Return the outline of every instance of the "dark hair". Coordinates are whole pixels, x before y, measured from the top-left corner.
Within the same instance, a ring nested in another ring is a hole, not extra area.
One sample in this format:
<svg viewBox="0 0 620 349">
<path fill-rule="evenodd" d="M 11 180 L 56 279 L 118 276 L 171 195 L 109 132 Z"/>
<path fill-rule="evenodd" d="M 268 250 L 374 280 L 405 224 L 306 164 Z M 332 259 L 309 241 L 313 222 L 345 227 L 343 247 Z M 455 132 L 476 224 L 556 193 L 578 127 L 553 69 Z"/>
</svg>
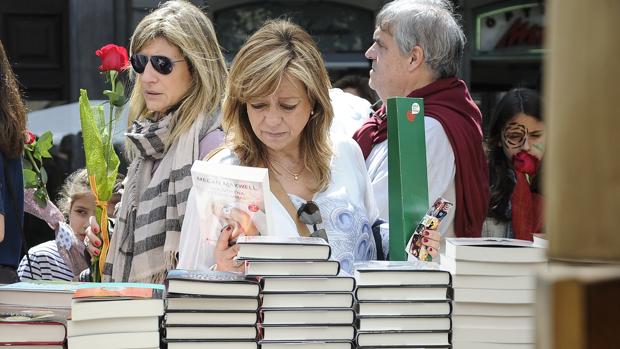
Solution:
<svg viewBox="0 0 620 349">
<path fill-rule="evenodd" d="M 16 79 L 10 65 L 4 47 L 0 41 L 0 126 L 0 150 L 7 158 L 12 159 L 21 156 L 24 147 L 26 123 L 27 118 L 26 109 L 22 100 Z"/>
<path fill-rule="evenodd" d="M 369 84 L 369 78 L 358 75 L 346 75 L 341 78 L 335 82 L 333 86 L 341 89 L 352 88 L 356 90 L 358 96 L 367 100 L 373 105 L 378 99 L 376 93 L 370 88 Z"/>
<path fill-rule="evenodd" d="M 502 131 L 507 123 L 515 116 L 520 113 L 528 115 L 542 121 L 543 119 L 541 111 L 541 100 L 537 91 L 525 88 L 516 88 L 507 92 L 498 103 L 495 107 L 489 126 L 489 130 L 486 142 L 488 155 L 490 188 L 491 196 L 488 216 L 500 222 L 510 221 L 511 218 L 507 215 L 507 210 L 508 206 L 514 186 L 509 162 L 503 150 L 501 137 Z M 533 189 L 538 193 L 540 174 L 535 177 L 533 185 Z"/>
</svg>

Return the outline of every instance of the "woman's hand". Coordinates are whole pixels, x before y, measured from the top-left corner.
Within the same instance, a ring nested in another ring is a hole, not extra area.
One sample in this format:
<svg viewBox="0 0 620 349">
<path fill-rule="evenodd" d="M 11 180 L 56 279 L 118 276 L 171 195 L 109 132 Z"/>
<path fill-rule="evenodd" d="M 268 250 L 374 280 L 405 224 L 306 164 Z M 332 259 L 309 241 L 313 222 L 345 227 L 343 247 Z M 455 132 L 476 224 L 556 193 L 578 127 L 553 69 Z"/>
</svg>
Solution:
<svg viewBox="0 0 620 349">
<path fill-rule="evenodd" d="M 442 237 L 438 230 L 433 230 L 425 229 L 422 234 L 423 235 L 422 240 L 422 245 L 426 246 L 427 251 L 431 255 L 433 260 L 437 259 L 439 256 L 440 243 Z"/>
<path fill-rule="evenodd" d="M 100 228 L 96 221 L 96 217 L 92 215 L 89 219 L 89 224 L 85 230 L 84 244 L 88 252 L 92 256 L 99 256 L 100 252 L 101 243 L 101 239 L 99 237 L 100 232 Z"/>
<path fill-rule="evenodd" d="M 219 210 L 219 214 L 217 214 L 219 218 L 233 228 L 232 232 L 230 234 L 230 242 L 234 242 L 240 235 L 260 235 L 260 234 L 250 215 L 245 211 L 241 209 L 227 205 Z"/>
<path fill-rule="evenodd" d="M 234 258 L 237 254 L 239 247 L 235 244 L 229 247 L 229 243 L 235 230 L 234 226 L 229 224 L 224 227 L 221 232 L 215 247 L 214 256 L 217 267 L 216 268 L 217 271 L 223 271 L 242 272 L 244 271 L 244 267 L 243 263 L 239 264 Z"/>
</svg>

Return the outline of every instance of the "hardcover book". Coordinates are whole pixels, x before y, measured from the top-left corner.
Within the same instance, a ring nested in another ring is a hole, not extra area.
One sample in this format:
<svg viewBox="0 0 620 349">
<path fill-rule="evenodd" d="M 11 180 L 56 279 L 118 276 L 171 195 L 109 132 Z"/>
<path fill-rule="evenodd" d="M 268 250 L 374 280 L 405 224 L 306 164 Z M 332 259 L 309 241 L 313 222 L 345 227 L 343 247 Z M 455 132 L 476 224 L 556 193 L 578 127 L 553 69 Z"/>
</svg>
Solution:
<svg viewBox="0 0 620 349">
<path fill-rule="evenodd" d="M 113 333 L 138 332 L 146 332 L 153 331 L 159 328 L 159 316 L 148 316 L 146 317 L 130 317 L 122 318 L 118 317 L 112 318 L 76 321 L 72 320 L 67 321 L 67 336 L 72 337 L 86 335 Z"/>
<path fill-rule="evenodd" d="M 261 323 L 265 325 L 322 325 L 345 324 L 352 324 L 355 318 L 355 314 L 353 310 L 349 308 L 344 309 L 340 308 L 325 308 L 321 309 L 303 308 L 270 308 L 265 309 L 261 309 L 260 314 Z"/>
<path fill-rule="evenodd" d="M 153 331 L 149 332 L 138 332 L 116 333 L 101 334 L 77 336 L 68 338 L 68 348 L 89 348 L 98 349 L 121 348 L 144 349 L 159 348 L 160 336 L 158 331 Z"/>
<path fill-rule="evenodd" d="M 324 239 L 316 237 L 290 236 L 242 236 L 237 239 L 238 248 L 237 258 L 241 260 L 259 260 L 266 259 L 289 260 L 328 260 L 331 253 L 331 247 Z"/>
<path fill-rule="evenodd" d="M 421 98 L 394 97 L 387 100 L 388 147 L 389 217 L 390 228 L 389 233 L 389 255 L 391 260 L 407 260 L 407 255 L 405 248 L 417 224 L 423 217 L 429 205 L 428 190 L 426 149 L 424 119 L 424 104 Z"/>
<path fill-rule="evenodd" d="M 439 269 L 439 264 L 413 260 L 411 261 L 375 261 L 359 262 L 354 264 L 354 276 L 359 286 L 367 286 L 378 285 L 387 286 L 391 285 L 395 286 L 406 285 L 451 285 L 451 276 L 449 272 Z"/>
<path fill-rule="evenodd" d="M 530 241 L 501 238 L 446 238 L 445 255 L 455 260 L 462 260 L 486 262 L 528 263 L 538 263 L 547 261 L 546 253 L 546 249 L 534 244 Z"/>
<path fill-rule="evenodd" d="M 546 265 L 546 263 L 518 263 L 496 262 L 466 261 L 468 260 L 455 260 L 449 257 L 441 256 L 441 268 L 456 276 L 461 275 L 475 275 L 498 276 L 520 276 L 535 275 L 538 271 L 542 271 Z"/>
<path fill-rule="evenodd" d="M 452 299 L 453 294 L 450 286 L 398 286 L 392 287 L 370 286 L 359 286 L 356 290 L 355 294 L 358 301 L 406 301 L 447 300 Z"/>
<path fill-rule="evenodd" d="M 186 294 L 216 296 L 241 297 L 257 297 L 259 292 L 259 286 L 256 281 L 247 279 L 238 273 L 214 271 L 201 271 L 176 269 L 169 271 L 165 283 L 167 292 L 171 294 Z"/>
<path fill-rule="evenodd" d="M 66 330 L 65 326 L 62 322 L 55 320 L 52 312 L 23 312 L 19 313 L 4 313 L 0 314 L 0 346 L 7 346 L 11 348 L 18 345 L 62 345 L 66 337 Z"/>
<path fill-rule="evenodd" d="M 258 297 L 248 297 L 238 298 L 223 296 L 204 296 L 185 294 L 175 294 L 169 293 L 165 300 L 166 306 L 166 310 L 185 310 L 214 311 L 221 311 L 225 310 L 234 311 L 256 311 L 258 308 Z"/>
<path fill-rule="evenodd" d="M 208 240 L 217 241 L 222 228 L 233 221 L 230 217 L 235 216 L 234 209 L 251 217 L 260 235 L 268 235 L 273 234 L 273 219 L 271 209 L 270 195 L 265 195 L 270 192 L 268 172 L 266 168 L 249 167 L 234 165 L 211 163 L 199 160 L 194 162 L 191 170 L 193 183 L 193 188 L 196 192 L 201 232 Z"/>
<path fill-rule="evenodd" d="M 452 314 L 452 305 L 450 301 L 445 300 L 443 301 L 390 301 L 374 302 L 360 301 L 357 305 L 357 312 L 359 316 L 423 316 L 427 315 L 432 316 L 446 316 Z"/>
<path fill-rule="evenodd" d="M 245 260 L 245 274 L 247 277 L 268 276 L 334 276 L 338 274 L 340 269 L 340 265 L 338 261 L 331 260 L 321 261 L 308 261 L 286 260 L 277 261 L 267 260 Z"/>
<path fill-rule="evenodd" d="M 259 324 L 260 339 L 267 341 L 282 341 L 317 340 L 321 341 L 330 340 L 353 340 L 355 337 L 355 329 L 352 325 L 346 326 L 337 325 L 325 326 L 299 326 L 277 325 L 263 325 Z"/>
<path fill-rule="evenodd" d="M 449 346 L 451 342 L 451 333 L 448 331 L 364 331 L 360 331 L 357 336 L 357 342 L 359 347 L 370 346 L 396 346 L 400 347 L 415 346 L 426 348 L 433 348 L 433 346 Z"/>
<path fill-rule="evenodd" d="M 134 287 L 94 287 L 79 289 L 75 292 L 71 308 L 71 316 L 73 321 L 92 320 L 110 318 L 141 317 L 154 317 L 163 315 L 164 311 L 164 303 L 162 297 L 162 290 L 158 288 Z"/>
<path fill-rule="evenodd" d="M 257 349 L 258 345 L 255 340 L 251 341 L 227 340 L 229 341 L 213 340 L 166 340 L 167 345 L 168 349 Z"/>
<path fill-rule="evenodd" d="M 354 300 L 352 293 L 273 293 L 271 294 L 262 294 L 262 308 L 349 308 L 353 306 Z"/>
<path fill-rule="evenodd" d="M 254 325 L 257 321 L 258 316 L 256 312 L 209 311 L 167 311 L 165 315 L 165 322 L 166 326 L 175 325 L 221 325 L 244 326 Z"/>
<path fill-rule="evenodd" d="M 352 292 L 355 287 L 355 279 L 342 270 L 337 276 L 317 277 L 298 277 L 294 278 L 286 277 L 263 277 L 259 278 L 261 286 L 262 292 L 266 293 L 289 292 L 305 292 L 309 290 L 316 292 Z"/>
<path fill-rule="evenodd" d="M 521 317 L 534 316 L 535 309 L 533 304 L 523 303 L 476 303 L 454 302 L 453 305 L 453 316 L 467 315 L 484 316 L 513 317 Z"/>
<path fill-rule="evenodd" d="M 354 347 L 353 342 L 349 341 L 260 341 L 261 349 L 353 349 Z"/>
<path fill-rule="evenodd" d="M 257 335 L 257 330 L 255 326 L 177 326 L 171 325 L 165 327 L 166 335 L 166 339 L 197 339 L 220 340 L 232 340 L 255 339 Z"/>
<path fill-rule="evenodd" d="M 407 331 L 447 331 L 451 330 L 451 320 L 449 316 L 365 316 L 360 316 L 358 320 L 358 327 L 359 331 L 386 331 L 390 330 Z"/>
</svg>

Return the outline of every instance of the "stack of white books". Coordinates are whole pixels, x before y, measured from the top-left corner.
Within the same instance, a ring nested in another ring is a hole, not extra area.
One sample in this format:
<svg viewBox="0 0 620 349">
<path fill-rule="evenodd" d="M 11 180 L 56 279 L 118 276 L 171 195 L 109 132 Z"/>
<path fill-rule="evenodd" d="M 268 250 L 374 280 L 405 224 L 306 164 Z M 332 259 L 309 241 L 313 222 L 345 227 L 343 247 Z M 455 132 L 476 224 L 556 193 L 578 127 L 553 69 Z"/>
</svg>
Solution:
<svg viewBox="0 0 620 349">
<path fill-rule="evenodd" d="M 426 348 L 450 348 L 451 324 L 451 302 L 452 294 L 450 273 L 439 269 L 439 264 L 414 261 L 407 262 L 385 261 L 370 261 L 354 264 L 354 274 L 357 284 L 356 290 L 358 326 L 357 344 L 359 348 L 405 347 Z"/>
<path fill-rule="evenodd" d="M 229 348 L 254 349 L 258 347 L 256 340 L 257 334 L 257 318 L 259 287 L 257 281 L 247 280 L 239 273 L 211 271 L 191 271 L 178 269 L 169 271 L 166 281 L 165 340 L 168 344 L 168 349 L 197 348 L 212 348 L 225 349 Z"/>
<path fill-rule="evenodd" d="M 339 261 L 329 260 L 331 248 L 322 238 L 306 237 L 244 236 L 236 240 L 239 247 L 237 258 L 245 264 L 245 273 L 247 278 L 258 280 L 262 287 L 259 326 L 259 341 L 262 349 L 283 349 L 287 348 L 304 349 L 352 349 L 355 335 L 353 301 L 354 278 L 341 272 Z"/>
<path fill-rule="evenodd" d="M 68 347 L 73 349 L 84 348 L 109 348 L 118 347 L 150 349 L 160 347 L 160 317 L 164 314 L 163 291 L 161 285 L 143 284 L 139 287 L 124 287 L 122 283 L 115 286 L 82 288 L 75 291 L 71 307 L 71 320 L 67 322 Z"/>
<path fill-rule="evenodd" d="M 488 348 L 533 349 L 535 345 L 534 309 L 536 286 L 536 273 L 547 265 L 546 250 L 527 241 L 511 239 L 479 238 L 447 238 L 445 254 L 441 256 L 441 267 L 453 274 L 454 301 L 453 306 L 453 344 L 455 349 L 466 349 L 470 348 L 483 349 Z"/>
</svg>

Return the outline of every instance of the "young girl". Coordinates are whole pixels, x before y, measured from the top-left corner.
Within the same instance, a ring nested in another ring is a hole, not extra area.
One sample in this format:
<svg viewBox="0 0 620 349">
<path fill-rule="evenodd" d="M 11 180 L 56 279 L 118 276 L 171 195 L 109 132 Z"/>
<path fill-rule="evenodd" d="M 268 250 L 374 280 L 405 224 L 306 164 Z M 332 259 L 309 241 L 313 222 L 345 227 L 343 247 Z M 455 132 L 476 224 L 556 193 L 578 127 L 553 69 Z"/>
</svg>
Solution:
<svg viewBox="0 0 620 349">
<path fill-rule="evenodd" d="M 482 236 L 514 238 L 528 240 L 532 240 L 532 234 L 542 232 L 542 197 L 540 187 L 540 164 L 544 154 L 545 127 L 541 111 L 541 101 L 537 92 L 526 88 L 517 88 L 509 91 L 499 102 L 491 119 L 487 141 L 491 198 L 488 217 L 483 227 Z"/>
<path fill-rule="evenodd" d="M 56 225 L 56 239 L 37 245 L 28 251 L 30 262 L 29 266 L 27 256 L 23 257 L 18 269 L 18 273 L 21 280 L 32 279 L 77 281 L 80 272 L 89 267 L 89 256 L 84 253 L 85 248 L 83 242 L 86 228 L 89 222 L 89 217 L 95 215 L 95 200 L 90 190 L 87 169 L 80 169 L 69 176 L 65 182 L 61 191 L 58 207 L 70 224 L 63 221 L 51 225 Z M 109 207 L 110 212 L 113 212 L 113 207 Z"/>
</svg>

